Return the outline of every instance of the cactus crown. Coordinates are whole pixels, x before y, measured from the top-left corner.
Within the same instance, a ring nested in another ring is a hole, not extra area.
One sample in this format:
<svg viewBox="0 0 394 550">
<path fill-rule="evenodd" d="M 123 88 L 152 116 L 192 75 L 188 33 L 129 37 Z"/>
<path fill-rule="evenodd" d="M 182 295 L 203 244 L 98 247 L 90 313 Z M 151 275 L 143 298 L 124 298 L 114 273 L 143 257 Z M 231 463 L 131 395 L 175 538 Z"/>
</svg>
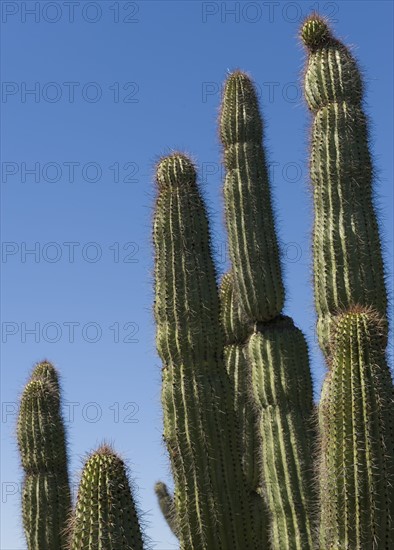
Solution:
<svg viewBox="0 0 394 550">
<path fill-rule="evenodd" d="M 328 45 L 334 41 L 334 39 L 326 19 L 316 14 L 311 14 L 304 22 L 301 28 L 301 39 L 305 46 L 311 50 L 314 50 Z"/>
<path fill-rule="evenodd" d="M 176 152 L 168 156 L 164 157 L 158 162 L 156 170 L 156 177 L 159 188 L 180 186 L 193 184 L 196 179 L 196 171 L 194 166 L 188 156 Z"/>
</svg>

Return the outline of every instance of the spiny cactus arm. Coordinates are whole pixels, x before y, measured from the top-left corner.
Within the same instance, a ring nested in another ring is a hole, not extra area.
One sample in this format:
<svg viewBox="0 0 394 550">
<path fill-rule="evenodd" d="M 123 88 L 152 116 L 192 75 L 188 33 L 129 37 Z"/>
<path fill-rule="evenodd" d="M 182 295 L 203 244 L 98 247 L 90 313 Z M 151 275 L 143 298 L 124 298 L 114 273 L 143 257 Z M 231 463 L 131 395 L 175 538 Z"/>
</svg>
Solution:
<svg viewBox="0 0 394 550">
<path fill-rule="evenodd" d="M 267 321 L 280 314 L 284 301 L 284 291 L 282 282 L 280 261 L 271 201 L 267 165 L 262 144 L 262 125 L 257 97 L 252 81 L 246 74 L 236 71 L 229 76 L 225 84 L 220 119 L 220 132 L 224 153 L 224 162 L 226 170 L 224 193 L 230 256 L 233 268 L 235 288 L 242 308 L 252 322 Z"/>
<path fill-rule="evenodd" d="M 331 366 L 325 382 L 325 390 L 320 405 L 320 418 L 322 445 L 320 472 L 321 512 L 320 549 L 334 548 L 340 550 L 388 550 L 394 547 L 394 418 L 393 385 L 384 352 L 385 327 L 376 311 L 364 308 L 357 308 L 341 315 L 334 321 Z"/>
<path fill-rule="evenodd" d="M 68 516 L 71 510 L 71 500 L 67 464 L 67 456 L 65 432 L 60 405 L 61 398 L 57 372 L 51 364 L 45 362 L 37 365 L 21 396 L 17 427 L 17 435 L 19 451 L 24 472 L 22 507 L 22 514 L 25 534 L 29 550 L 57 550 L 65 548 L 66 540 L 65 532 Z M 40 377 L 45 372 L 48 376 Z"/>
<path fill-rule="evenodd" d="M 177 533 L 176 515 L 174 501 L 173 497 L 171 496 L 165 483 L 161 482 L 157 482 L 155 485 L 155 491 L 161 511 L 169 527 L 175 536 L 178 536 Z"/>
<path fill-rule="evenodd" d="M 70 550 L 143 550 L 144 542 L 137 511 L 124 462 L 108 445 L 103 445 L 89 457 L 84 466 L 79 487 L 75 512 L 70 524 Z"/>
<path fill-rule="evenodd" d="M 321 347 L 325 353 L 329 353 L 331 318 L 355 305 L 372 306 L 385 318 L 387 303 L 382 254 L 378 227 L 372 199 L 373 170 L 369 148 L 367 121 L 363 109 L 363 89 L 360 72 L 354 59 L 348 49 L 333 36 L 325 20 L 317 15 L 313 15 L 305 21 L 301 31 L 301 37 L 308 51 L 304 82 L 306 100 L 313 115 L 311 146 L 310 175 L 313 187 L 315 212 L 313 237 L 315 302 L 318 315 L 318 334 Z"/>
<path fill-rule="evenodd" d="M 312 510 L 314 495 L 311 480 L 312 462 L 311 445 L 312 431 L 302 423 L 309 420 L 312 413 L 312 386 L 306 345 L 302 334 L 289 319 L 283 320 L 281 313 L 284 301 L 284 293 L 274 219 L 271 203 L 268 174 L 262 143 L 262 126 L 257 97 L 252 81 L 246 74 L 237 71 L 228 77 L 225 87 L 220 119 L 226 174 L 224 189 L 227 225 L 234 282 L 235 298 L 249 320 L 248 335 L 245 351 L 251 373 L 251 390 L 255 409 L 259 413 L 260 474 L 272 520 L 271 537 L 274 549 L 312 549 Z"/>
<path fill-rule="evenodd" d="M 207 216 L 197 185 L 194 166 L 185 155 L 175 153 L 162 159 L 157 166 L 158 195 L 154 221 L 156 316 L 158 350 L 163 362 L 163 385 L 164 435 L 170 455 L 175 483 L 175 501 L 181 549 L 249 550 L 265 547 L 260 538 L 262 528 L 256 526 L 251 511 L 251 499 L 242 468 L 242 456 L 238 423 L 233 408 L 233 390 L 223 362 L 223 342 L 219 317 L 219 303 L 215 271 L 211 255 Z"/>
<path fill-rule="evenodd" d="M 312 458 L 312 443 L 314 432 L 312 424 L 313 399 L 307 347 L 302 332 L 295 327 L 291 319 L 284 317 L 263 326 L 250 337 L 247 346 L 247 355 L 250 361 L 252 378 L 251 387 L 255 401 L 259 406 L 259 424 L 261 448 L 260 452 L 263 487 L 272 516 L 272 545 L 276 550 L 281 548 L 304 550 L 313 548 L 314 530 L 312 511 L 317 501 L 314 489 Z"/>
</svg>

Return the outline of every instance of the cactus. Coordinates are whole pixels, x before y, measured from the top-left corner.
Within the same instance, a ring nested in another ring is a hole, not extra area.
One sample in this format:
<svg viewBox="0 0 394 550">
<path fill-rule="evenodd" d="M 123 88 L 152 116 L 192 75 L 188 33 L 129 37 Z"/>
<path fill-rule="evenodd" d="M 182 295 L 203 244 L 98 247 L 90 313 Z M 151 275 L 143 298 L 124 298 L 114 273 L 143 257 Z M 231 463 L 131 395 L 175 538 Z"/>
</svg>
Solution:
<svg viewBox="0 0 394 550">
<path fill-rule="evenodd" d="M 373 169 L 369 150 L 367 125 L 362 103 L 363 91 L 361 76 L 355 61 L 347 48 L 333 36 L 326 22 L 317 16 L 312 16 L 303 25 L 302 38 L 309 52 L 305 77 L 305 96 L 313 117 L 310 166 L 315 208 L 314 231 L 314 262 L 315 300 L 318 317 L 318 333 L 321 346 L 328 357 L 330 370 L 325 381 L 320 406 L 321 453 L 320 462 L 320 548 L 388 550 L 394 546 L 394 438 L 393 386 L 385 356 L 387 337 L 387 299 L 380 239 L 372 198 Z"/>
<path fill-rule="evenodd" d="M 313 408 L 311 375 L 306 340 L 291 318 L 284 315 L 285 293 L 263 139 L 263 126 L 253 81 L 241 70 L 230 74 L 225 85 L 220 116 L 220 130 L 226 171 L 224 196 L 231 265 L 218 290 L 211 250 L 208 219 L 192 160 L 181 152 L 163 157 L 156 166 L 157 195 L 154 218 L 156 342 L 162 362 L 162 398 L 165 440 L 176 485 L 173 498 L 161 481 L 154 486 L 160 507 L 182 550 L 391 550 L 394 546 L 394 428 L 393 385 L 385 353 L 388 333 L 387 297 L 379 232 L 372 196 L 373 174 L 363 102 L 363 85 L 358 67 L 349 50 L 334 37 L 325 19 L 313 14 L 302 24 L 301 37 L 308 53 L 304 79 L 306 100 L 313 116 L 310 167 L 315 209 L 313 238 L 315 299 L 319 342 L 328 366 L 318 407 Z M 66 446 L 60 406 L 60 388 L 56 370 L 46 360 L 36 366 L 22 396 L 18 422 L 18 443 L 25 475 L 22 502 L 24 527 L 29 550 L 143 550 L 145 544 L 124 461 L 106 444 L 86 459 L 74 513 L 67 524 L 70 507 Z"/>
<path fill-rule="evenodd" d="M 22 394 L 18 419 L 17 431 L 18 443 L 24 475 L 22 502 L 22 511 L 24 530 L 29 550 L 57 550 L 65 548 L 66 540 L 65 532 L 68 516 L 71 510 L 71 501 L 67 465 L 67 455 L 64 424 L 62 417 L 58 376 L 54 367 L 49 362 L 42 362 L 36 366 Z"/>
<path fill-rule="evenodd" d="M 242 453 L 239 460 L 255 501 L 263 494 L 270 514 L 270 546 L 274 549 L 337 549 L 388 548 L 392 546 L 393 498 L 389 491 L 393 483 L 392 382 L 383 353 L 387 336 L 386 299 L 380 241 L 371 197 L 373 172 L 368 147 L 368 134 L 362 107 L 362 83 L 356 64 L 348 50 L 334 37 L 323 19 L 313 15 L 303 24 L 301 36 L 309 51 L 305 80 L 305 95 L 315 116 L 312 133 L 311 170 L 315 202 L 314 247 L 315 292 L 319 340 L 331 368 L 323 387 L 317 437 L 307 345 L 302 333 L 283 312 L 285 295 L 264 150 L 262 145 L 263 131 L 256 94 L 250 78 L 239 70 L 230 75 L 225 86 L 219 125 L 226 171 L 224 194 L 232 273 L 225 275 L 220 290 L 222 327 L 217 324 L 216 292 L 206 228 L 191 163 L 180 153 L 163 159 L 158 169 L 158 181 L 162 183 L 156 210 L 155 240 L 156 250 L 156 319 L 158 326 L 158 349 L 163 361 L 163 395 L 165 434 L 176 482 L 175 507 L 183 516 L 185 531 L 193 538 L 195 515 L 188 520 L 187 484 L 181 492 L 178 484 L 199 482 L 200 471 L 191 464 L 192 452 L 182 440 L 188 434 L 188 408 L 196 405 L 194 369 L 186 370 L 184 356 L 206 366 L 211 353 L 219 358 L 221 345 L 230 383 L 234 408 L 240 424 Z M 216 548 L 214 541 L 200 539 L 199 548 Z M 318 468 L 313 461 L 315 447 L 319 447 Z M 167 175 L 165 193 L 163 189 L 163 170 Z M 264 537 L 260 538 L 260 548 L 268 546 Z M 316 480 L 316 467 L 320 477 L 320 490 Z M 205 259 L 195 261 L 202 250 Z M 317 538 L 317 518 L 320 522 L 320 534 Z M 318 489 L 320 493 L 320 512 L 317 501 Z M 170 163 L 173 177 L 167 177 Z"/>
<path fill-rule="evenodd" d="M 70 550 L 143 550 L 144 544 L 136 507 L 132 494 L 125 465 L 122 459 L 115 453 L 111 447 L 105 444 L 100 447 L 90 455 L 84 466 L 79 487 L 76 506 L 70 527 Z"/>
</svg>

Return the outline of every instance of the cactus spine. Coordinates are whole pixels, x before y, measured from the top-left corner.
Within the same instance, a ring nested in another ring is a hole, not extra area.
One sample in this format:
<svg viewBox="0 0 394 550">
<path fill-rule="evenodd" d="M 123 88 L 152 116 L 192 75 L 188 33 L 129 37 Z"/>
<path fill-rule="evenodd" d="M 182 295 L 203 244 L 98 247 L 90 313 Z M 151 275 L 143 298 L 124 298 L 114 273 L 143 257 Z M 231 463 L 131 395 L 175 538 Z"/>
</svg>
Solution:
<svg viewBox="0 0 394 550">
<path fill-rule="evenodd" d="M 311 509 L 313 504 L 312 461 L 311 449 L 312 433 L 309 424 L 312 411 L 312 387 L 307 350 L 303 335 L 289 318 L 284 318 L 281 313 L 285 297 L 270 192 L 268 174 L 262 142 L 262 125 L 257 98 L 252 82 L 246 74 L 238 71 L 230 75 L 226 83 L 222 102 L 220 131 L 223 145 L 226 174 L 224 190 L 226 217 L 236 297 L 249 323 L 249 336 L 245 351 L 250 364 L 250 391 L 259 414 L 261 478 L 272 518 L 271 535 L 273 548 L 280 550 L 284 548 L 304 550 L 312 547 Z"/>
<path fill-rule="evenodd" d="M 68 516 L 71 510 L 71 501 L 67 467 L 67 457 L 65 433 L 61 411 L 61 400 L 58 376 L 54 367 L 47 361 L 36 366 L 22 394 L 18 419 L 17 431 L 18 443 L 24 475 L 22 502 L 22 512 L 25 535 L 29 550 L 57 550 L 65 548 L 66 540 L 65 532 Z"/>
<path fill-rule="evenodd" d="M 252 498 L 243 473 L 239 427 L 233 407 L 233 390 L 223 362 L 223 336 L 220 328 L 219 303 L 215 271 L 211 255 L 208 223 L 204 206 L 197 186 L 194 166 L 185 155 L 175 153 L 162 159 L 157 166 L 158 195 L 154 220 L 155 270 L 157 345 L 163 364 L 163 382 L 162 397 L 164 413 L 164 436 L 170 455 L 175 481 L 175 502 L 178 532 L 182 549 L 250 550 L 260 548 L 262 527 L 256 524 L 256 515 L 252 513 Z M 261 512 L 258 521 L 264 520 Z"/>
<path fill-rule="evenodd" d="M 85 463 L 80 482 L 75 512 L 71 524 L 70 550 L 143 550 L 143 538 L 138 518 L 136 506 L 134 502 L 124 462 L 108 445 L 103 445 L 92 454 Z"/>
<path fill-rule="evenodd" d="M 308 49 L 308 59 L 305 77 L 305 96 L 313 116 L 311 162 L 310 166 L 315 205 L 314 248 L 315 299 L 318 316 L 318 331 L 321 347 L 328 357 L 330 370 L 325 381 L 320 406 L 321 451 L 320 482 L 321 515 L 320 522 L 320 549 L 333 548 L 340 550 L 387 550 L 394 547 L 394 498 L 392 488 L 394 481 L 393 386 L 385 356 L 387 333 L 386 306 L 387 301 L 379 233 L 372 200 L 373 170 L 369 151 L 366 118 L 362 109 L 363 89 L 360 74 L 355 61 L 345 46 L 333 37 L 325 21 L 317 16 L 311 16 L 302 27 L 302 38 Z"/>
</svg>

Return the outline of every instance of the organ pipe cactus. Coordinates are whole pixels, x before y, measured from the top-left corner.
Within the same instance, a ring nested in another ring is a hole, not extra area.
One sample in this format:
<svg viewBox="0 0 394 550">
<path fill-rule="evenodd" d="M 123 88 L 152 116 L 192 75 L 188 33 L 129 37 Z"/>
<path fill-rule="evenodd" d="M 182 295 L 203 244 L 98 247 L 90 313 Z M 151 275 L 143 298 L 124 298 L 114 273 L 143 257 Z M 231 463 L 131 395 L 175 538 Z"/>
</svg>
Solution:
<svg viewBox="0 0 394 550">
<path fill-rule="evenodd" d="M 387 302 L 379 231 L 372 199 L 373 169 L 369 150 L 367 121 L 363 109 L 363 86 L 357 64 L 347 48 L 334 38 L 325 21 L 317 17 L 310 17 L 303 26 L 302 37 L 309 53 L 305 75 L 305 96 L 313 117 L 310 166 L 315 208 L 314 231 L 314 263 L 315 299 L 318 316 L 318 334 L 323 351 L 328 355 L 330 371 L 325 382 L 320 408 L 321 441 L 320 490 L 321 499 L 320 548 L 387 549 L 394 547 L 394 435 L 393 387 L 385 355 L 387 332 L 386 306 Z"/>
<path fill-rule="evenodd" d="M 325 20 L 314 14 L 302 24 L 301 36 L 308 53 L 304 79 L 306 101 L 313 116 L 310 167 L 315 209 L 313 238 L 314 282 L 318 338 L 328 366 L 319 406 L 313 406 L 308 352 L 304 335 L 284 313 L 285 293 L 263 138 L 263 124 L 253 83 L 244 72 L 234 71 L 225 84 L 219 121 L 225 169 L 224 196 L 231 265 L 219 288 L 211 250 L 208 219 L 192 161 L 186 154 L 176 152 L 161 159 L 156 166 L 157 195 L 154 216 L 155 280 L 155 314 L 158 352 L 162 360 L 162 397 L 165 442 L 170 458 L 175 488 L 173 498 L 161 481 L 155 487 L 160 507 L 182 550 L 391 550 L 394 546 L 394 432 L 393 385 L 386 357 L 387 333 L 387 298 L 379 232 L 372 197 L 373 173 L 360 72 L 349 50 L 334 37 Z M 24 471 L 23 519 L 29 550 L 141 550 L 145 544 L 123 460 L 106 444 L 89 457 L 83 470 L 76 507 L 66 531 L 65 524 L 70 505 L 64 431 L 60 410 L 60 390 L 56 370 L 46 361 L 36 367 L 22 396 L 18 425 L 18 442 Z"/>
<path fill-rule="evenodd" d="M 65 433 L 61 411 L 61 402 L 58 376 L 54 367 L 46 361 L 37 364 L 22 394 L 18 419 L 17 431 L 18 443 L 24 475 L 22 499 L 22 515 L 28 550 L 60 550 L 66 547 L 66 529 L 68 516 L 71 510 L 71 501 L 67 465 L 67 455 Z"/>
<path fill-rule="evenodd" d="M 209 247 L 186 210 L 196 203 L 194 185 L 172 193 L 165 211 L 157 207 L 156 216 L 165 217 L 160 226 L 161 249 L 167 254 L 167 266 L 156 262 L 156 308 L 167 308 L 171 315 L 158 318 L 158 348 L 164 364 L 163 391 L 165 438 L 171 453 L 169 442 L 187 434 L 183 423 L 195 399 L 185 390 L 179 400 L 168 398 L 183 384 L 187 386 L 187 373 L 168 365 L 183 364 L 166 354 L 201 350 L 200 369 L 206 367 L 206 357 L 222 344 L 234 405 L 241 427 L 241 465 L 254 495 L 263 495 L 268 508 L 270 524 L 270 543 L 262 536 L 259 548 L 341 550 L 388 549 L 394 545 L 392 536 L 393 500 L 392 380 L 385 361 L 386 299 L 379 233 L 371 199 L 372 171 L 365 118 L 362 109 L 362 87 L 359 71 L 349 51 L 334 37 L 323 19 L 313 14 L 303 25 L 301 34 L 309 53 L 305 77 L 305 95 L 315 117 L 312 131 L 311 172 L 315 201 L 314 257 L 315 289 L 319 339 L 331 370 L 324 383 L 319 414 L 319 435 L 312 400 L 312 386 L 307 348 L 303 334 L 283 312 L 285 295 L 264 150 L 262 125 L 256 94 L 250 78 L 239 70 L 229 76 L 225 86 L 220 119 L 220 129 L 226 173 L 224 195 L 232 272 L 224 277 L 221 287 L 221 326 L 211 327 L 217 319 L 210 258 L 200 263 L 201 271 L 190 261 L 201 249 L 208 256 Z M 178 446 L 172 464 L 176 481 L 186 470 L 198 476 L 189 463 L 192 453 L 184 446 Z M 185 156 L 175 154 L 162 160 L 159 169 L 170 161 L 181 183 L 179 166 L 188 164 Z M 204 377 L 192 382 L 194 388 L 208 386 Z M 203 290 L 210 280 L 210 301 L 205 302 Z M 174 499 L 177 516 L 186 500 Z M 218 548 L 199 539 L 200 548 Z M 201 345 L 202 334 L 216 332 Z M 181 226 L 182 240 L 173 237 Z M 155 225 L 156 255 L 158 247 L 158 233 Z M 215 302 L 215 315 L 207 306 Z M 199 304 L 187 299 L 200 297 Z M 313 462 L 315 447 L 319 457 Z M 181 223 L 172 220 L 184 217 Z"/>
</svg>

